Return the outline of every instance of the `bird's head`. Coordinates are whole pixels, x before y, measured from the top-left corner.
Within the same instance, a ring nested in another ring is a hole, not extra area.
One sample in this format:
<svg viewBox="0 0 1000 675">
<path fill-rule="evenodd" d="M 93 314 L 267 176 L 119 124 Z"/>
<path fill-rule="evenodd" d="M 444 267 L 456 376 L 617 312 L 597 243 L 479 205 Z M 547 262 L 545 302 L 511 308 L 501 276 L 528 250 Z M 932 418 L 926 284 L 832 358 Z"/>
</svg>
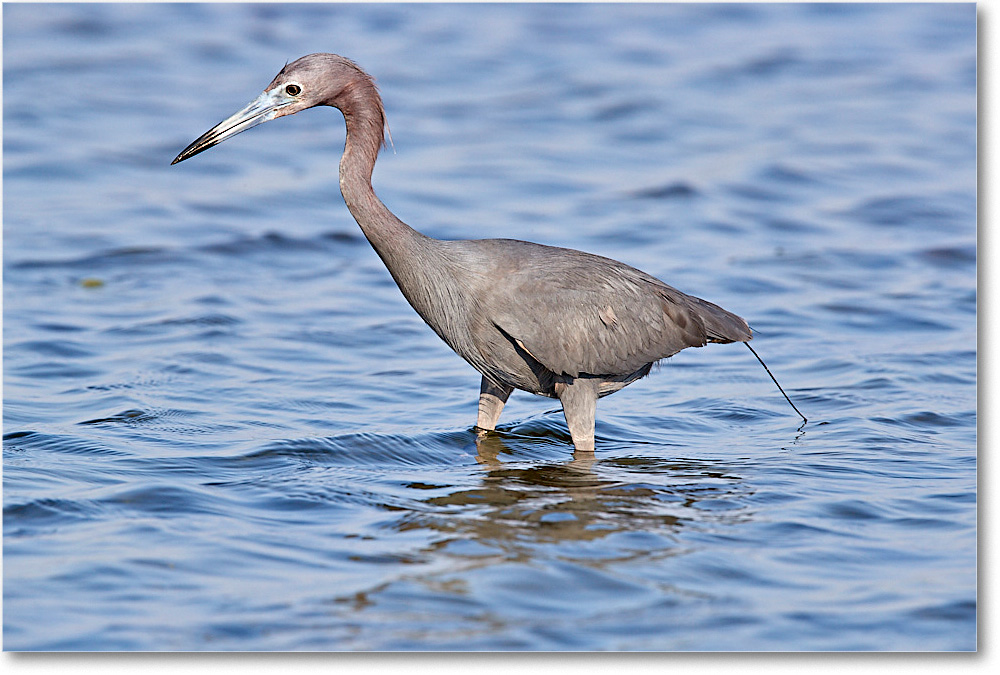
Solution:
<svg viewBox="0 0 1000 675">
<path fill-rule="evenodd" d="M 268 121 L 320 105 L 334 106 L 349 114 L 350 110 L 365 101 L 373 101 L 379 116 L 384 120 L 380 100 L 372 78 L 349 59 L 333 54 L 318 53 L 305 56 L 285 66 L 259 96 L 237 112 L 208 131 L 193 142 L 173 160 L 175 164 L 202 152 L 241 132 Z"/>
</svg>

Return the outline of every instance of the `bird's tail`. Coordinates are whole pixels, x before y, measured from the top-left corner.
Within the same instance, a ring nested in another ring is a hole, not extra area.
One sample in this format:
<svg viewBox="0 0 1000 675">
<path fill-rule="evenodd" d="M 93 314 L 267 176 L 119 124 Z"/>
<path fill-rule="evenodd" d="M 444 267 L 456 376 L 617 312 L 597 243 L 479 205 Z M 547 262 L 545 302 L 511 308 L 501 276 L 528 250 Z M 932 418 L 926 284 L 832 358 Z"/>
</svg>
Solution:
<svg viewBox="0 0 1000 675">
<path fill-rule="evenodd" d="M 752 332 L 746 321 L 742 318 L 712 303 L 696 297 L 690 297 L 699 310 L 698 315 L 704 324 L 708 341 L 718 343 L 747 342 L 752 339 Z"/>
</svg>

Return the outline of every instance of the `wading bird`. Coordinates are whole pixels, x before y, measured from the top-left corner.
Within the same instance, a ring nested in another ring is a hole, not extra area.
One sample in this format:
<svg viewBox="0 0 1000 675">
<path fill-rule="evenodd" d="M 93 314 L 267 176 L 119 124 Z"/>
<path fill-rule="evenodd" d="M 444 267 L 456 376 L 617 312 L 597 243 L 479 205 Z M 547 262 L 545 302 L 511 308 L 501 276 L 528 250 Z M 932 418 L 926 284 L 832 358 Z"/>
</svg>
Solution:
<svg viewBox="0 0 1000 675">
<path fill-rule="evenodd" d="M 183 161 L 255 125 L 319 105 L 340 109 L 346 122 L 346 142 L 339 168 L 340 187 L 346 205 L 414 310 L 453 350 L 482 374 L 477 427 L 481 434 L 494 429 L 507 398 L 514 389 L 560 399 L 575 449 L 593 453 L 596 401 L 647 375 L 654 363 L 689 347 L 701 347 L 709 343 L 747 342 L 753 337 L 746 321 L 712 303 L 683 293 L 643 272 L 615 260 L 574 250 L 509 239 L 445 241 L 427 237 L 399 220 L 376 196 L 370 180 L 386 127 L 383 105 L 373 79 L 352 61 L 334 54 L 311 54 L 286 65 L 258 98 L 190 144 L 172 163 Z"/>
</svg>

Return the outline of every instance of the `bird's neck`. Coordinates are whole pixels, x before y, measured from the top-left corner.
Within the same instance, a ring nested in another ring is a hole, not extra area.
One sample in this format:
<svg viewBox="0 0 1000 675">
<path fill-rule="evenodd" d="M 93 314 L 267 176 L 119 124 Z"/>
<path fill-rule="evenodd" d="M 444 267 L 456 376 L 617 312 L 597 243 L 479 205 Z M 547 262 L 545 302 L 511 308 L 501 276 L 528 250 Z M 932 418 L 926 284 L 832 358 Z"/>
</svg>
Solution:
<svg viewBox="0 0 1000 675">
<path fill-rule="evenodd" d="M 400 220 L 382 203 L 373 190 L 371 176 L 382 139 L 382 116 L 380 107 L 375 109 L 350 108 L 342 110 L 348 127 L 344 153 L 340 163 L 340 188 L 347 207 L 411 305 L 433 326 L 434 303 L 428 294 L 443 281 L 438 276 L 442 268 L 440 242 L 424 235 Z"/>
<path fill-rule="evenodd" d="M 383 119 L 380 101 L 360 97 L 357 101 L 343 109 L 347 130 L 345 149 L 340 163 L 339 174 L 341 192 L 348 208 L 367 238 L 391 271 L 400 251 L 408 248 L 426 237 L 398 219 L 381 201 L 374 192 L 371 182 L 372 171 L 383 140 Z"/>
</svg>

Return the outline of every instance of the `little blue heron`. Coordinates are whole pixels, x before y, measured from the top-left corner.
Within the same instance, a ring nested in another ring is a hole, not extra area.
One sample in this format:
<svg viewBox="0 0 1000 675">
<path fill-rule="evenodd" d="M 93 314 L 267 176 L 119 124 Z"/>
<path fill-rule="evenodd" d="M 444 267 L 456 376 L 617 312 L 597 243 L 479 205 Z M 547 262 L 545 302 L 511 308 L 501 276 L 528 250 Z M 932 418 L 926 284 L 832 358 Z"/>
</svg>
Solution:
<svg viewBox="0 0 1000 675">
<path fill-rule="evenodd" d="M 334 54 L 311 54 L 286 65 L 257 99 L 195 140 L 172 161 L 178 163 L 258 124 L 316 106 L 332 106 L 342 111 L 346 124 L 346 141 L 339 168 L 340 189 L 347 207 L 406 298 L 423 320 L 458 354 L 482 374 L 477 429 L 482 434 L 494 429 L 509 394 L 515 389 L 560 399 L 574 447 L 580 452 L 593 453 L 596 401 L 647 375 L 653 364 L 688 347 L 752 340 L 746 320 L 707 301 L 683 293 L 644 272 L 614 260 L 584 252 L 509 239 L 445 241 L 427 237 L 401 221 L 377 198 L 370 180 L 386 127 L 382 101 L 372 77 L 350 60 Z"/>
</svg>

